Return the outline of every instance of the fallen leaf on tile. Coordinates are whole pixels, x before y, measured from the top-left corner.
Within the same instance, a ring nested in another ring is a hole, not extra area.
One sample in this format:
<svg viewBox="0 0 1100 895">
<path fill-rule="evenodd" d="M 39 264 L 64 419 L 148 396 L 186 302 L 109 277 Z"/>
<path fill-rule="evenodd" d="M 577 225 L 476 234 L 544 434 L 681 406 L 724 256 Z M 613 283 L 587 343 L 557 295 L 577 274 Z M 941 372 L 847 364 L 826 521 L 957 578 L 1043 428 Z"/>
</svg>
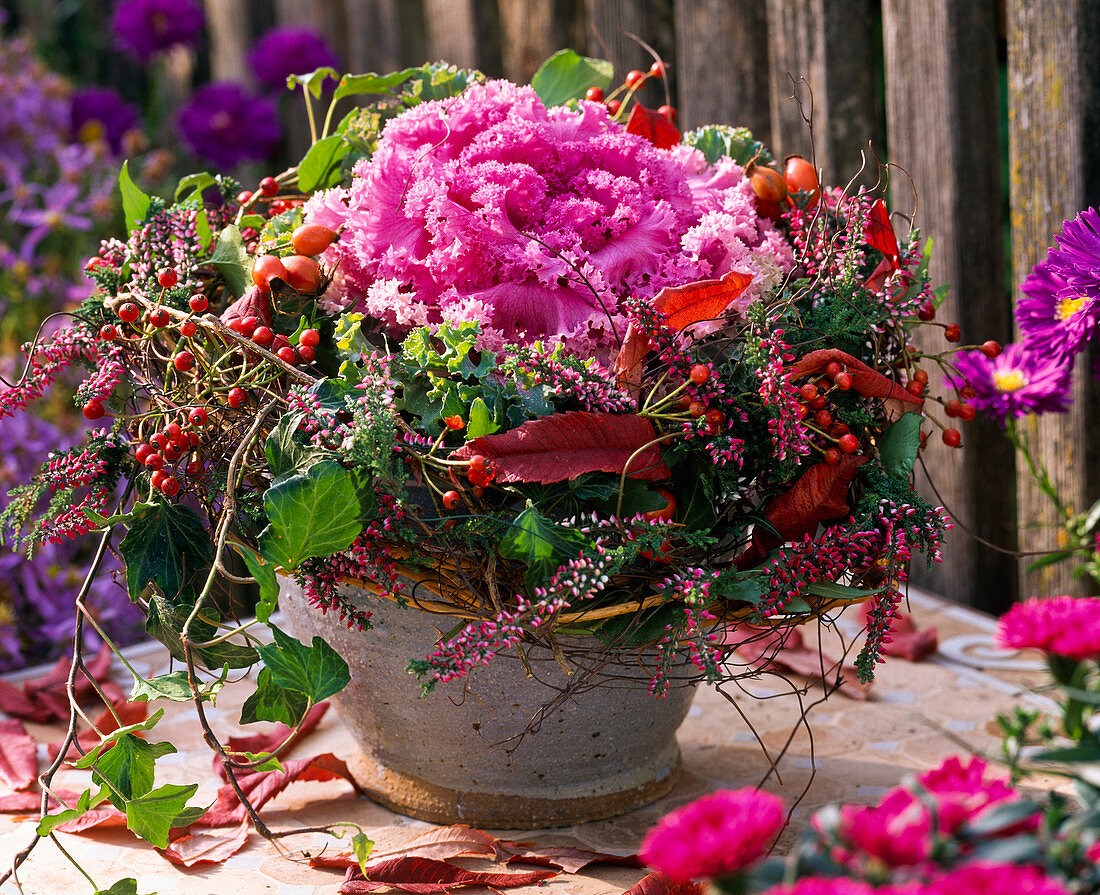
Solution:
<svg viewBox="0 0 1100 895">
<path fill-rule="evenodd" d="M 259 809 L 293 782 L 310 780 L 323 781 L 341 778 L 348 780 L 359 792 L 359 787 L 345 762 L 328 752 L 308 758 L 283 761 L 283 769 L 236 775 L 238 784 L 255 809 Z M 217 827 L 234 825 L 242 822 L 248 815 L 246 808 L 240 801 L 232 785 L 227 784 L 219 788 L 216 802 L 198 822 L 205 826 Z"/>
<path fill-rule="evenodd" d="M 415 857 L 442 860 L 461 856 L 494 855 L 498 853 L 498 840 L 486 832 L 460 824 L 428 830 L 402 846 L 372 853 L 370 858 L 376 861 L 381 858 L 402 857 Z M 329 869 L 345 869 L 359 865 L 357 859 L 350 851 L 327 855 L 318 855 L 310 858 L 310 866 Z"/>
<path fill-rule="evenodd" d="M 0 795 L 0 813 L 13 813 L 38 812 L 41 802 L 41 793 L 22 791 Z M 54 790 L 58 797 L 64 800 L 66 804 L 75 804 L 81 793 L 67 790 Z M 49 810 L 53 811 L 62 806 L 57 800 L 51 799 L 49 805 Z"/>
<path fill-rule="evenodd" d="M 293 729 L 279 723 L 270 732 L 239 737 L 229 737 L 226 744 L 227 751 L 258 754 L 270 752 L 284 742 Z M 289 750 L 302 738 L 316 727 L 328 709 L 328 702 L 324 701 L 315 706 L 306 714 L 294 735 L 285 746 L 284 751 Z M 226 779 L 225 769 L 219 757 L 214 756 L 214 769 L 222 779 Z"/>
<path fill-rule="evenodd" d="M 98 827 L 126 827 L 127 821 L 125 813 L 109 805 L 89 810 L 82 815 L 55 828 L 59 832 L 75 833 Z"/>
<path fill-rule="evenodd" d="M 188 833 L 172 841 L 167 849 L 158 849 L 161 855 L 174 864 L 188 867 L 204 863 L 223 863 L 243 847 L 248 837 L 250 824 L 246 819 L 234 829 L 221 828 L 217 829 L 194 826 L 190 828 Z"/>
<path fill-rule="evenodd" d="M 783 669 L 805 677 L 821 680 L 823 672 L 829 683 L 837 682 L 839 692 L 852 699 L 863 700 L 867 698 L 870 685 L 860 683 L 855 668 L 843 665 L 813 649 L 806 648 L 801 634 L 797 628 L 773 632 L 746 625 L 739 625 L 727 631 L 726 642 L 736 644 L 735 650 L 745 658 L 748 663 L 759 670 L 769 669 Z"/>
<path fill-rule="evenodd" d="M 475 886 L 501 888 L 532 885 L 558 875 L 557 871 L 533 871 L 525 873 L 500 873 L 473 871 L 440 861 L 421 858 L 400 857 L 367 866 L 368 878 L 364 877 L 357 866 L 349 868 L 339 891 L 343 895 L 374 892 L 379 889 L 391 888 L 417 895 L 433 895 L 447 892 L 460 887 Z"/>
<path fill-rule="evenodd" d="M 69 718 L 69 705 L 66 687 L 71 667 L 70 659 L 62 657 L 50 670 L 40 677 L 25 681 L 21 689 L 6 681 L 0 681 L 0 710 L 13 717 L 38 723 L 48 723 Z M 104 645 L 93 660 L 85 664 L 85 672 L 76 676 L 74 683 L 74 690 L 77 700 L 84 700 L 96 691 L 87 675 L 91 675 L 104 691 L 109 699 L 121 698 L 121 690 L 109 678 L 112 656 L 110 648 Z"/>
<path fill-rule="evenodd" d="M 624 893 L 624 895 L 703 895 L 705 890 L 699 883 L 691 882 L 678 882 L 659 872 L 654 872 L 649 874 Z"/>
<path fill-rule="evenodd" d="M 11 792 L 26 790 L 34 785 L 37 774 L 37 743 L 27 732 L 21 721 L 14 719 L 0 720 L 0 790 Z"/>
<path fill-rule="evenodd" d="M 148 715 L 149 706 L 147 702 L 130 702 L 121 700 L 113 704 L 118 720 L 110 710 L 104 710 L 94 722 L 94 729 L 87 729 L 78 734 L 77 739 L 80 749 L 71 743 L 65 759 L 71 761 L 77 760 L 83 753 L 89 751 L 99 744 L 103 737 L 119 729 L 121 720 L 121 726 L 127 726 L 144 721 Z M 48 751 L 51 761 L 55 759 L 60 751 L 61 743 L 55 742 L 48 745 Z M 141 732 L 135 734 L 140 736 Z"/>
<path fill-rule="evenodd" d="M 627 867 L 644 867 L 636 854 L 625 855 L 616 855 L 590 851 L 569 846 L 525 847 L 520 843 L 500 841 L 499 845 L 507 850 L 505 864 L 514 863 L 556 867 L 566 873 L 575 874 L 590 864 L 596 863 Z"/>
</svg>

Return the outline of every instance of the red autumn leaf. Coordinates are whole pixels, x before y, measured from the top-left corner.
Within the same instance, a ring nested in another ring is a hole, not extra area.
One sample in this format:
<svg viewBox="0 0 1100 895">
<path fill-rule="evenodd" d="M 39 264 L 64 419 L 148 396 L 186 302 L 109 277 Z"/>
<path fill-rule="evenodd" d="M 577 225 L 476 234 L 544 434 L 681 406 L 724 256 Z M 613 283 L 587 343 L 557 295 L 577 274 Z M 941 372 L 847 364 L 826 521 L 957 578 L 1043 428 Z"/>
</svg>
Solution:
<svg viewBox="0 0 1100 895">
<path fill-rule="evenodd" d="M 22 791 L 0 795 L 0 813 L 13 813 L 38 812 L 41 804 L 41 793 Z M 79 792 L 66 790 L 55 790 L 56 795 L 69 805 L 75 804 L 80 796 Z M 51 798 L 49 802 L 49 810 L 54 811 L 62 807 L 61 803 Z"/>
<path fill-rule="evenodd" d="M 852 388 L 865 397 L 877 398 L 885 400 L 893 399 L 919 406 L 923 406 L 923 399 L 913 395 L 900 385 L 852 356 L 838 349 L 821 349 L 807 354 L 791 367 L 790 374 L 792 380 L 803 377 L 821 374 L 832 361 L 842 365 L 852 377 Z"/>
<path fill-rule="evenodd" d="M 417 895 L 434 895 L 462 887 L 475 886 L 501 888 L 533 885 L 558 875 L 556 871 L 533 871 L 525 873 L 500 873 L 473 871 L 440 861 L 409 857 L 399 857 L 379 863 L 366 865 L 369 878 L 364 877 L 357 866 L 349 868 L 339 892 L 348 895 L 372 892 L 382 888 L 392 888 Z"/>
<path fill-rule="evenodd" d="M 628 326 L 622 345 L 612 367 L 618 385 L 636 400 L 640 397 L 644 359 L 653 348 L 648 336 L 632 322 Z"/>
<path fill-rule="evenodd" d="M 703 895 L 705 890 L 701 884 L 690 881 L 684 882 L 676 881 L 659 872 L 654 872 L 649 874 L 624 893 L 624 895 Z"/>
<path fill-rule="evenodd" d="M 39 723 L 48 723 L 55 718 L 53 712 L 27 696 L 26 692 L 5 680 L 0 679 L 0 710 L 11 717 Z"/>
<path fill-rule="evenodd" d="M 0 787 L 10 791 L 26 790 L 34 785 L 37 774 L 37 743 L 26 731 L 22 723 L 15 719 L 2 719 L 0 723 Z"/>
<path fill-rule="evenodd" d="M 636 854 L 622 856 L 591 851 L 567 846 L 529 847 L 513 842 L 502 841 L 498 844 L 506 856 L 505 863 L 510 864 L 516 863 L 555 867 L 569 874 L 575 874 L 590 864 L 596 863 L 627 867 L 644 867 Z"/>
<path fill-rule="evenodd" d="M 736 271 L 730 271 L 718 280 L 704 280 L 678 287 L 665 287 L 653 300 L 654 307 L 666 315 L 669 328 L 678 332 L 696 323 L 720 318 L 726 308 L 748 288 L 753 279 L 752 275 Z"/>
<path fill-rule="evenodd" d="M 75 745 L 71 745 L 65 759 L 71 761 L 78 759 L 80 755 L 98 745 L 102 737 L 118 729 L 120 725 L 109 710 L 104 710 L 94 722 L 95 730 L 86 730 L 77 735 L 77 739 L 82 751 L 78 750 Z M 114 708 L 121 721 L 121 727 L 143 722 L 148 716 L 149 705 L 146 701 L 134 702 L 122 701 L 114 704 Z M 51 760 L 55 759 L 60 750 L 60 741 L 49 745 L 48 750 Z"/>
<path fill-rule="evenodd" d="M 881 291 L 885 285 L 887 279 L 897 266 L 888 259 L 883 259 L 864 283 L 864 285 L 868 290 L 876 292 Z"/>
<path fill-rule="evenodd" d="M 189 867 L 204 863 L 223 863 L 242 848 L 247 840 L 249 832 L 249 821 L 244 821 L 232 830 L 217 830 L 195 826 L 190 828 L 188 833 L 171 842 L 169 848 L 157 850 L 173 864 Z"/>
<path fill-rule="evenodd" d="M 226 308 L 220 319 L 227 327 L 234 321 L 251 316 L 255 317 L 264 325 L 270 326 L 271 320 L 271 304 L 269 295 L 253 285 L 247 289 L 242 296 Z"/>
<path fill-rule="evenodd" d="M 645 107 L 637 102 L 632 109 L 626 125 L 626 132 L 643 137 L 661 149 L 669 149 L 679 144 L 681 137 L 680 131 L 663 115 L 657 111 Z"/>
<path fill-rule="evenodd" d="M 93 809 L 78 817 L 55 828 L 58 832 L 77 833 L 89 829 L 102 827 L 115 828 L 126 827 L 127 823 L 126 813 L 107 804 L 104 807 Z"/>
<path fill-rule="evenodd" d="M 371 858 L 376 861 L 381 858 L 402 857 L 414 857 L 443 860 L 461 856 L 498 854 L 498 840 L 486 832 L 460 824 L 428 830 L 404 845 L 389 850 L 373 852 Z M 310 858 L 310 866 L 331 869 L 345 869 L 358 866 L 358 859 L 349 852 L 328 855 L 322 854 Z"/>
<path fill-rule="evenodd" d="M 6 681 L 0 680 L 0 710 L 12 717 L 37 723 L 49 723 L 55 720 L 67 719 L 69 715 L 69 705 L 66 688 L 71 666 L 70 659 L 62 657 L 50 670 L 40 677 L 25 681 L 21 689 Z M 92 661 L 85 664 L 86 671 L 94 677 L 109 698 L 113 699 L 122 697 L 119 688 L 108 679 L 112 657 L 109 647 L 103 646 Z M 85 673 L 75 676 L 74 691 L 78 700 L 83 700 L 95 691 Z"/>
<path fill-rule="evenodd" d="M 882 651 L 887 655 L 913 662 L 921 661 L 938 650 L 938 633 L 935 626 L 919 631 L 910 614 L 900 611 L 891 620 L 889 633 L 890 641 L 884 644 Z M 868 621 L 868 613 L 871 601 L 862 604 L 861 612 L 864 623 Z"/>
<path fill-rule="evenodd" d="M 864 235 L 869 245 L 878 250 L 892 261 L 894 268 L 899 265 L 899 251 L 896 236 L 890 220 L 889 213 L 882 199 L 878 199 L 871 207 L 869 220 L 864 229 Z"/>
<path fill-rule="evenodd" d="M 229 751 L 241 753 L 247 752 L 255 754 L 268 753 L 283 743 L 293 729 L 279 723 L 270 732 L 245 736 L 228 738 L 227 745 Z M 303 719 L 296 732 L 285 745 L 284 753 L 314 729 L 326 713 L 329 704 L 326 700 L 312 707 Z M 215 756 L 213 761 L 215 773 L 226 779 L 225 767 L 219 757 Z"/>
<path fill-rule="evenodd" d="M 574 411 L 535 419 L 505 433 L 475 438 L 450 455 L 452 459 L 468 459 L 476 454 L 484 455 L 496 470 L 496 480 L 503 483 L 522 482 L 551 483 L 571 479 L 588 472 L 621 473 L 629 460 L 631 478 L 657 480 L 669 477 L 670 472 L 663 459 L 652 423 L 642 416 Z"/>
<path fill-rule="evenodd" d="M 310 780 L 325 781 L 340 778 L 346 779 L 359 791 L 358 785 L 345 762 L 329 752 L 308 758 L 283 761 L 283 770 L 276 770 L 239 774 L 237 778 L 238 784 L 255 809 L 259 809 L 293 782 Z M 228 784 L 219 788 L 215 803 L 197 823 L 206 826 L 219 827 L 240 824 L 247 816 L 247 812 L 232 786 Z"/>
<path fill-rule="evenodd" d="M 724 638 L 727 645 L 734 644 L 736 650 L 751 665 L 758 670 L 783 669 L 807 678 L 822 680 L 822 672 L 829 684 L 838 682 L 839 691 L 850 698 L 863 701 L 867 698 L 870 685 L 861 683 L 856 669 L 815 650 L 806 648 L 800 631 L 796 628 L 778 630 L 757 628 L 746 624 L 728 628 Z"/>
</svg>

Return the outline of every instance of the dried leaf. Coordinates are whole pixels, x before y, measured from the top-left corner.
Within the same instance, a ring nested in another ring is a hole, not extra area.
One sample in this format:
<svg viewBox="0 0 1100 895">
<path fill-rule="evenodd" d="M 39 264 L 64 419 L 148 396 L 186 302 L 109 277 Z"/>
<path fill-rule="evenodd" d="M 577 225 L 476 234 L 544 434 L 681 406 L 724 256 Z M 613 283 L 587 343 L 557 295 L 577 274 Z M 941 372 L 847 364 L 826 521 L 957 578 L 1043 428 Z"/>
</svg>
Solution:
<svg viewBox="0 0 1100 895">
<path fill-rule="evenodd" d="M 648 140 L 660 149 L 669 149 L 679 144 L 681 137 L 680 131 L 663 115 L 655 110 L 649 109 L 636 102 L 627 121 L 626 131 L 644 138 Z"/>
<path fill-rule="evenodd" d="M 629 460 L 631 478 L 657 480 L 669 477 L 670 472 L 663 459 L 652 422 L 641 416 L 575 411 L 535 419 L 505 433 L 475 438 L 451 455 L 451 459 L 468 459 L 476 454 L 485 455 L 496 471 L 496 480 L 502 483 L 527 482 L 551 483 L 571 479 L 588 472 L 621 473 Z"/>
<path fill-rule="evenodd" d="M 645 358 L 652 349 L 649 337 L 631 321 L 628 325 L 622 345 L 612 367 L 612 371 L 620 388 L 627 392 L 636 401 L 640 398 L 642 380 L 642 372 Z"/>
<path fill-rule="evenodd" d="M 731 270 L 718 280 L 705 280 L 678 287 L 665 287 L 654 299 L 654 307 L 666 315 L 670 330 L 681 331 L 696 323 L 720 318 L 727 307 L 751 285 L 753 279 L 752 275 Z"/>
<path fill-rule="evenodd" d="M 433 895 L 447 892 L 460 887 L 475 886 L 502 888 L 533 885 L 558 875 L 556 871 L 533 871 L 525 873 L 499 873 L 471 871 L 445 862 L 413 857 L 400 857 L 366 866 L 370 879 L 364 877 L 357 866 L 349 868 L 339 892 L 348 895 L 372 892 L 382 888 L 392 888 L 418 895 Z"/>
<path fill-rule="evenodd" d="M 852 388 L 863 396 L 885 400 L 893 399 L 918 406 L 923 406 L 923 399 L 915 396 L 898 384 L 854 357 L 838 349 L 820 349 L 807 354 L 791 367 L 790 374 L 792 380 L 822 373 L 830 362 L 836 362 L 844 366 L 852 378 Z"/>
<path fill-rule="evenodd" d="M 845 665 L 817 650 L 806 648 L 800 631 L 796 628 L 778 630 L 757 628 L 749 625 L 740 625 L 727 630 L 725 640 L 727 644 L 736 644 L 735 649 L 750 665 L 759 670 L 781 669 L 815 680 L 826 680 L 830 685 L 837 681 L 839 690 L 844 696 L 861 701 L 867 698 L 870 685 L 861 683 L 856 668 Z"/>
<path fill-rule="evenodd" d="M 172 863 L 188 867 L 203 863 L 223 863 L 242 848 L 247 840 L 249 832 L 249 821 L 244 821 L 232 830 L 217 830 L 195 826 L 191 827 L 187 834 L 171 842 L 169 848 L 157 850 Z"/>
<path fill-rule="evenodd" d="M 239 737 L 229 737 L 227 743 L 228 751 L 257 754 L 270 752 L 285 741 L 293 729 L 282 724 L 278 724 L 268 733 Z M 288 742 L 284 751 L 289 750 L 316 727 L 327 711 L 329 704 L 326 700 L 314 706 L 305 716 L 298 726 L 297 731 Z M 214 757 L 214 771 L 225 780 L 227 778 L 221 759 Z"/>
<path fill-rule="evenodd" d="M 253 285 L 246 290 L 241 297 L 226 308 L 220 319 L 227 327 L 236 320 L 243 319 L 250 316 L 256 317 L 263 325 L 271 326 L 271 304 L 269 295 Z"/>
<path fill-rule="evenodd" d="M 899 265 L 899 251 L 896 236 L 885 204 L 882 199 L 878 199 L 871 207 L 869 220 L 864 229 L 864 235 L 869 245 L 883 253 L 892 262 L 895 269 Z"/>
<path fill-rule="evenodd" d="M 45 707 L 27 695 L 25 691 L 15 686 L 6 680 L 0 679 L 0 710 L 12 718 L 16 718 L 37 723 L 48 723 L 56 718 L 52 710 Z"/>
<path fill-rule="evenodd" d="M 498 840 L 488 833 L 459 824 L 446 827 L 430 829 L 402 846 L 384 851 L 376 851 L 370 856 L 376 861 L 381 858 L 414 857 L 443 860 L 461 856 L 498 854 Z M 350 851 L 336 854 L 315 856 L 310 859 L 310 866 L 331 869 L 345 869 L 358 866 L 358 859 Z"/>
<path fill-rule="evenodd" d="M 36 812 L 36 818 L 41 804 L 41 793 L 21 791 L 0 795 L 0 813 L 11 813 Z M 67 804 L 75 804 L 81 795 L 77 792 L 66 790 L 54 790 L 57 796 Z M 50 812 L 63 807 L 62 803 L 52 798 L 48 802 Z"/>
<path fill-rule="evenodd" d="M 624 893 L 624 895 L 704 895 L 705 889 L 701 884 L 692 881 L 682 882 L 675 881 L 659 872 L 653 872 L 645 877 Z"/>
<path fill-rule="evenodd" d="M 498 849 L 505 858 L 505 863 L 510 864 L 516 863 L 555 867 L 566 873 L 576 874 L 590 864 L 596 863 L 627 867 L 644 867 L 636 854 L 618 855 L 596 852 L 568 846 L 551 846 L 545 847 L 531 846 L 502 840 L 498 842 Z"/>
<path fill-rule="evenodd" d="M 112 806 L 106 805 L 101 808 L 95 808 L 74 819 L 56 827 L 56 831 L 76 833 L 89 829 L 101 827 L 127 827 L 127 818 L 124 812 Z"/>
<path fill-rule="evenodd" d="M 26 790 L 34 785 L 37 774 L 37 743 L 26 731 L 22 723 L 16 719 L 2 719 L 0 723 L 0 787 L 8 791 Z"/>
<path fill-rule="evenodd" d="M 345 762 L 330 753 L 325 753 L 314 757 L 283 761 L 283 770 L 274 770 L 237 775 L 238 784 L 255 809 L 259 809 L 293 782 L 310 780 L 323 781 L 341 778 L 348 780 L 358 791 L 359 787 Z M 240 824 L 247 816 L 247 812 L 232 786 L 228 784 L 219 788 L 216 802 L 198 822 L 205 826 L 219 827 Z"/>
</svg>

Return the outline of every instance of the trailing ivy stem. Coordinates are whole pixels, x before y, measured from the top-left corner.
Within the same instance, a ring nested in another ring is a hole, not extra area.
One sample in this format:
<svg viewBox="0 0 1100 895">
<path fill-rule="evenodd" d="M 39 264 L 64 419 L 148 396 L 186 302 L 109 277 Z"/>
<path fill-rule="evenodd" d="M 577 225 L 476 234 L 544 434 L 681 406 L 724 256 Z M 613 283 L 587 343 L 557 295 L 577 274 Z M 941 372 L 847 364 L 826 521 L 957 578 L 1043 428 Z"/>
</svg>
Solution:
<svg viewBox="0 0 1100 895">
<path fill-rule="evenodd" d="M 621 517 L 622 502 L 624 496 L 625 482 L 633 460 L 643 452 L 654 446 L 663 442 L 670 434 L 665 434 L 643 445 L 635 450 L 627 459 L 620 477 L 618 499 L 616 507 L 616 517 Z"/>
<path fill-rule="evenodd" d="M 88 882 L 96 893 L 102 891 L 91 876 L 81 865 L 62 845 L 56 836 L 56 834 L 51 832 L 48 836 L 54 844 L 63 855 Z"/>
<path fill-rule="evenodd" d="M 205 649 L 218 644 L 224 641 L 244 632 L 249 628 L 260 623 L 258 619 L 254 619 L 248 622 L 207 641 L 190 644 L 197 649 Z M 238 579 L 250 583 L 254 583 L 256 579 Z"/>
</svg>

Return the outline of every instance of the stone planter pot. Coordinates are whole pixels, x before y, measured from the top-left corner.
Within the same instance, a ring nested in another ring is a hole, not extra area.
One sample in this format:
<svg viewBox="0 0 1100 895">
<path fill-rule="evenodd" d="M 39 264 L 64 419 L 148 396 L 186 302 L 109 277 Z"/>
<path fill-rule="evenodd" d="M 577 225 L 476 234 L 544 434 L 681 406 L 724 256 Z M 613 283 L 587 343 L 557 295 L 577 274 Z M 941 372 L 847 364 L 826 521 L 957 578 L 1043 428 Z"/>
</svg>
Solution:
<svg viewBox="0 0 1100 895">
<path fill-rule="evenodd" d="M 350 666 L 352 683 L 333 699 L 335 709 L 362 749 L 362 759 L 350 762 L 360 783 L 374 800 L 400 813 L 438 823 L 461 823 L 501 829 L 530 829 L 596 820 L 623 813 L 665 795 L 676 782 L 681 762 L 675 732 L 687 714 L 693 693 L 692 686 L 673 686 L 665 699 L 648 694 L 649 674 L 641 666 L 615 668 L 615 679 L 596 687 L 576 688 L 580 675 L 568 675 L 549 650 L 532 649 L 529 656 L 532 678 L 512 651 L 473 671 L 465 679 L 441 685 L 422 699 L 418 680 L 406 671 L 408 660 L 428 655 L 441 633 L 453 628 L 456 619 L 398 605 L 355 587 L 346 591 L 372 613 L 373 630 L 352 632 L 333 614 L 325 615 L 309 606 L 299 586 L 284 579 L 280 599 L 286 627 L 306 643 L 318 634 L 337 650 Z M 579 691 L 554 701 L 571 684 Z M 583 640 L 571 637 L 571 646 L 583 646 Z"/>
</svg>

